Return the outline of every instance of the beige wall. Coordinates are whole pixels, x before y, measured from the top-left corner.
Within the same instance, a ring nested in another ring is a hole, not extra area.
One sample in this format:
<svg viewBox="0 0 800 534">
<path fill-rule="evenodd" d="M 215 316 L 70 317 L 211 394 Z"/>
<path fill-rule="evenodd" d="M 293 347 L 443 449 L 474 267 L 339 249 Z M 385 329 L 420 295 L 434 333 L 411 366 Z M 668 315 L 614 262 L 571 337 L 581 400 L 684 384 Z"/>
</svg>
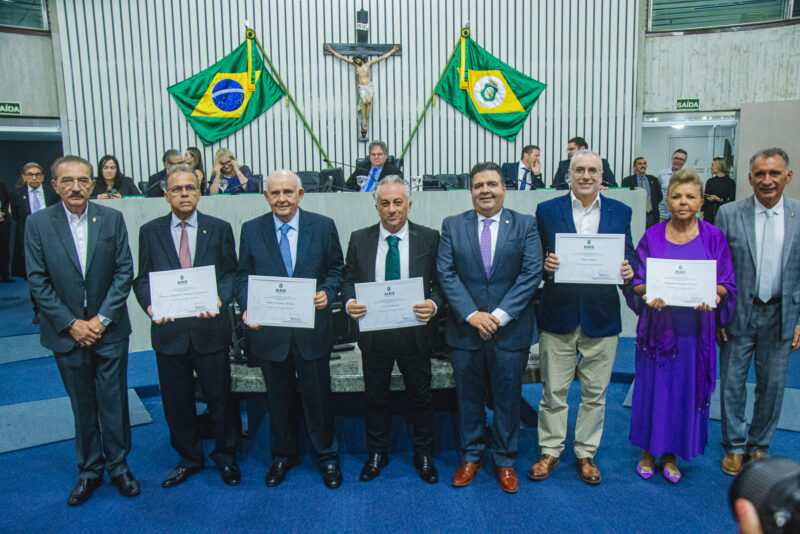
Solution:
<svg viewBox="0 0 800 534">
<path fill-rule="evenodd" d="M 753 194 L 748 182 L 749 158 L 760 149 L 774 147 L 784 148 L 790 159 L 790 169 L 794 170 L 795 178 L 783 192 L 788 196 L 800 200 L 800 178 L 798 174 L 800 159 L 800 100 L 743 104 L 741 108 L 738 156 L 736 160 L 737 174 L 740 178 L 737 182 L 737 200 Z"/>
<path fill-rule="evenodd" d="M 0 101 L 21 103 L 22 117 L 59 117 L 56 75 L 52 39 L 48 36 L 28 35 L 13 33 L 0 32 L 0 74 Z"/>
</svg>

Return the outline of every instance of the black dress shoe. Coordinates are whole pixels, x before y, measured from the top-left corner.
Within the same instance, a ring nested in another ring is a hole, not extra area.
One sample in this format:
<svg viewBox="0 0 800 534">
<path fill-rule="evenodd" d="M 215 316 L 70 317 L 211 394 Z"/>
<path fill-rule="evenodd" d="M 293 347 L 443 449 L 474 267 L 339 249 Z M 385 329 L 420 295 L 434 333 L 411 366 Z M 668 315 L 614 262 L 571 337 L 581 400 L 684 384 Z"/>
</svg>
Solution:
<svg viewBox="0 0 800 534">
<path fill-rule="evenodd" d="M 267 486 L 272 487 L 279 485 L 285 480 L 286 473 L 292 467 L 287 462 L 274 462 L 270 468 L 269 472 L 267 473 L 265 482 Z"/>
<path fill-rule="evenodd" d="M 230 486 L 234 486 L 238 485 L 241 481 L 241 474 L 240 470 L 236 464 L 231 464 L 219 468 L 223 482 Z"/>
<path fill-rule="evenodd" d="M 343 479 L 342 473 L 338 465 L 331 463 L 325 466 L 322 470 L 323 480 L 326 486 L 330 489 L 335 489 L 341 486 Z"/>
<path fill-rule="evenodd" d="M 134 497 L 140 494 L 140 484 L 129 471 L 127 471 L 116 477 L 112 477 L 111 481 L 114 486 L 116 486 L 120 494 L 126 497 Z"/>
<path fill-rule="evenodd" d="M 176 486 L 184 482 L 191 476 L 201 471 L 204 467 L 200 466 L 195 466 L 187 467 L 179 465 L 169 473 L 167 477 L 161 484 L 162 488 L 167 488 Z"/>
<path fill-rule="evenodd" d="M 414 460 L 414 465 L 421 479 L 427 483 L 434 484 L 438 482 L 438 471 L 434 464 L 431 456 L 427 455 L 415 455 Z"/>
<path fill-rule="evenodd" d="M 67 500 L 67 504 L 70 506 L 76 506 L 81 504 L 90 498 L 93 492 L 93 490 L 101 486 L 103 482 L 102 477 L 97 477 L 95 478 L 80 478 L 78 482 L 70 494 Z"/>
<path fill-rule="evenodd" d="M 376 478 L 380 473 L 382 469 L 388 465 L 389 459 L 387 454 L 377 453 L 370 453 L 368 458 L 361 471 L 359 479 L 362 481 L 370 481 Z"/>
</svg>

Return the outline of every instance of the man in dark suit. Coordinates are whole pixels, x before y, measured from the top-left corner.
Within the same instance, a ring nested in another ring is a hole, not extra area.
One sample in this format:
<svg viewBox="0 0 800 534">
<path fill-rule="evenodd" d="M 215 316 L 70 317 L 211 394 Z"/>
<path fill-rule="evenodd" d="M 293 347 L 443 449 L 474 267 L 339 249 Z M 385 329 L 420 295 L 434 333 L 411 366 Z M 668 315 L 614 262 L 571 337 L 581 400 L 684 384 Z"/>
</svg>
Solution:
<svg viewBox="0 0 800 534">
<path fill-rule="evenodd" d="M 231 340 L 230 320 L 219 310 L 225 310 L 234 299 L 233 288 L 237 265 L 235 244 L 230 223 L 198 212 L 196 207 L 200 197 L 199 179 L 185 163 L 171 166 L 167 174 L 167 192 L 165 197 L 171 208 L 171 214 L 152 220 L 141 227 L 139 238 L 139 271 L 134 283 L 134 291 L 141 306 L 152 319 L 151 340 L 156 356 L 165 417 L 170 429 L 171 444 L 180 457 L 180 462 L 162 483 L 162 487 L 174 487 L 202 469 L 204 462 L 203 448 L 198 426 L 194 395 L 195 373 L 209 410 L 215 447 L 211 455 L 225 483 L 233 487 L 241 482 L 241 474 L 235 460 L 238 443 L 237 407 L 230 397 L 230 367 L 228 350 Z M 208 266 L 215 268 L 218 307 L 191 318 L 154 317 L 151 302 L 149 275 L 153 272 Z"/>
<path fill-rule="evenodd" d="M 9 262 L 10 258 L 9 254 L 10 230 L 11 223 L 10 204 L 10 198 L 8 190 L 4 182 L 0 182 L 0 279 L 4 282 L 14 282 L 9 273 Z"/>
<path fill-rule="evenodd" d="M 626 177 L 622 180 L 622 188 L 626 187 L 631 189 L 642 188 L 646 190 L 647 197 L 646 216 L 646 229 L 656 224 L 660 221 L 659 211 L 658 207 L 663 197 L 660 185 L 658 178 L 652 175 L 646 174 L 647 166 L 647 160 L 643 157 L 637 157 L 633 163 L 634 174 Z"/>
<path fill-rule="evenodd" d="M 347 187 L 353 191 L 367 192 L 372 191 L 379 181 L 389 175 L 398 175 L 402 176 L 402 172 L 392 164 L 386 163 L 388 155 L 388 149 L 386 144 L 382 141 L 376 140 L 369 143 L 369 164 L 365 166 L 357 166 L 346 182 Z M 358 176 L 365 176 L 366 180 L 363 185 L 358 183 Z"/>
<path fill-rule="evenodd" d="M 333 329 L 330 303 L 335 299 L 340 288 L 344 263 L 337 229 L 331 218 L 298 209 L 304 193 L 300 179 L 292 171 L 280 170 L 268 176 L 264 195 L 273 211 L 243 224 L 241 232 L 239 262 L 235 286 L 237 300 L 243 312 L 243 320 L 251 329 L 250 340 L 253 356 L 260 365 L 265 379 L 270 410 L 270 428 L 273 440 L 272 455 L 273 462 L 266 477 L 266 486 L 276 486 L 284 480 L 287 471 L 298 462 L 297 437 L 301 410 L 317 465 L 328 488 L 338 488 L 342 482 L 330 394 L 330 355 L 333 344 Z M 264 326 L 247 321 L 248 275 L 306 278 L 317 280 L 317 289 L 313 301 L 316 310 L 313 329 Z M 298 391 L 302 402 L 297 403 Z"/>
<path fill-rule="evenodd" d="M 559 462 L 567 431 L 567 393 L 576 374 L 581 384 L 581 403 L 576 424 L 574 444 L 576 463 L 581 480 L 590 485 L 601 483 L 601 474 L 593 460 L 602 435 L 606 394 L 616 353 L 618 335 L 621 330 L 620 306 L 617 288 L 613 283 L 581 284 L 556 283 L 553 276 L 561 264 L 555 248 L 556 234 L 621 234 L 625 236 L 625 257 L 620 266 L 620 276 L 625 285 L 632 280 L 635 256 L 630 227 L 632 210 L 622 203 L 600 195 L 602 166 L 600 157 L 591 151 L 583 150 L 572 156 L 570 172 L 571 191 L 566 195 L 542 203 L 537 206 L 536 217 L 545 255 L 544 270 L 545 281 L 538 319 L 541 335 L 539 344 L 543 391 L 540 407 L 538 433 L 541 456 L 529 471 L 528 477 L 536 482 L 546 479 Z"/>
<path fill-rule="evenodd" d="M 522 149 L 521 160 L 518 162 L 506 163 L 501 166 L 502 173 L 507 189 L 529 190 L 545 188 L 541 171 L 540 150 L 538 146 L 534 145 L 527 145 Z"/>
<path fill-rule="evenodd" d="M 167 149 L 163 155 L 162 160 L 164 167 L 161 171 L 150 176 L 146 187 L 144 193 L 147 198 L 160 198 L 164 196 L 166 192 L 162 186 L 166 181 L 167 173 L 172 166 L 184 163 L 183 154 L 175 149 Z"/>
<path fill-rule="evenodd" d="M 750 160 L 749 182 L 755 195 L 721 206 L 714 223 L 724 232 L 730 246 L 738 292 L 732 319 L 726 328 L 718 329 L 717 340 L 721 347 L 720 358 L 722 441 L 725 452 L 721 465 L 722 471 L 729 475 L 735 475 L 741 470 L 743 459 L 759 460 L 766 456 L 780 417 L 791 352 L 800 348 L 800 202 L 782 194 L 792 179 L 788 154 L 780 147 L 758 151 Z M 747 397 L 746 384 L 750 367 L 753 360 L 756 380 L 754 409 L 748 430 L 745 410 Z"/>
<path fill-rule="evenodd" d="M 33 297 L 41 309 L 40 344 L 52 350 L 72 406 L 75 422 L 76 454 L 80 477 L 67 502 L 71 506 L 82 504 L 101 483 L 106 470 L 122 495 L 130 497 L 140 494 L 140 486 L 129 470 L 126 460 L 131 445 L 127 387 L 128 342 L 131 331 L 126 302 L 131 287 L 133 268 L 126 227 L 121 212 L 88 202 L 94 185 L 90 162 L 76 156 L 64 156 L 53 164 L 53 186 L 63 202 L 32 214 L 27 221 L 25 243 L 28 279 Z"/>
<path fill-rule="evenodd" d="M 414 464 L 421 478 L 428 483 L 438 483 L 438 473 L 433 462 L 434 414 L 431 386 L 431 349 L 435 335 L 431 320 L 443 302 L 435 266 L 439 239 L 438 231 L 408 222 L 408 212 L 411 206 L 408 184 L 399 176 L 390 175 L 379 182 L 374 192 L 380 224 L 356 231 L 351 235 L 348 247 L 342 292 L 348 315 L 357 320 L 369 313 L 367 306 L 356 301 L 355 283 L 384 281 L 422 277 L 425 300 L 414 305 L 413 309 L 420 326 L 359 333 L 358 342 L 361 351 L 365 388 L 364 403 L 369 456 L 360 474 L 360 480 L 369 481 L 377 477 L 388 462 L 388 431 L 390 384 L 393 365 L 396 360 L 403 377 L 407 396 L 412 412 L 414 456 Z"/>
<path fill-rule="evenodd" d="M 470 171 L 470 188 L 474 210 L 444 219 L 437 263 L 442 290 L 450 304 L 446 335 L 451 352 L 459 411 L 461 463 L 453 478 L 453 486 L 467 486 L 482 467 L 481 460 L 486 446 L 484 435 L 486 395 L 490 391 L 494 401 L 494 417 L 491 428 L 491 451 L 500 488 L 509 493 L 517 492 L 518 480 L 513 468 L 518 452 L 522 376 L 528 361 L 530 348 L 537 336 L 532 297 L 541 279 L 542 254 L 535 218 L 502 208 L 506 190 L 499 166 L 493 163 L 479 163 Z"/>
<path fill-rule="evenodd" d="M 568 158 L 559 162 L 558 168 L 552 182 L 552 187 L 558 189 L 565 190 L 569 188 L 568 175 L 568 171 L 570 167 L 570 162 L 575 153 L 581 150 L 588 150 L 589 146 L 585 139 L 579 136 L 569 139 L 567 147 L 567 154 Z M 614 175 L 606 159 L 602 157 L 602 185 L 604 188 L 617 187 Z"/>
</svg>

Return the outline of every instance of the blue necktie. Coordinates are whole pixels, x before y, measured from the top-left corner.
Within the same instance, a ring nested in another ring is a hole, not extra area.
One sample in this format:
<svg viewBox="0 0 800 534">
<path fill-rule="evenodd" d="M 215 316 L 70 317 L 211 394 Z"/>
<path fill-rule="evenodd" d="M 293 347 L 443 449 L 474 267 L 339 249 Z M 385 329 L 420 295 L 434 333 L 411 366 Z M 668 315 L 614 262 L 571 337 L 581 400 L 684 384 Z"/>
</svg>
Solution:
<svg viewBox="0 0 800 534">
<path fill-rule="evenodd" d="M 526 189 L 527 179 L 529 171 L 527 168 L 526 168 L 523 175 L 523 180 L 521 184 L 520 190 L 524 190 Z"/>
<path fill-rule="evenodd" d="M 281 237 L 279 247 L 288 277 L 293 277 L 293 272 L 290 243 L 287 236 L 288 232 L 292 228 L 286 223 L 280 227 Z"/>
<path fill-rule="evenodd" d="M 374 184 L 375 180 L 375 176 L 377 169 L 373 167 L 370 172 L 369 179 L 369 181 L 364 190 L 366 192 L 370 192 Z"/>
</svg>

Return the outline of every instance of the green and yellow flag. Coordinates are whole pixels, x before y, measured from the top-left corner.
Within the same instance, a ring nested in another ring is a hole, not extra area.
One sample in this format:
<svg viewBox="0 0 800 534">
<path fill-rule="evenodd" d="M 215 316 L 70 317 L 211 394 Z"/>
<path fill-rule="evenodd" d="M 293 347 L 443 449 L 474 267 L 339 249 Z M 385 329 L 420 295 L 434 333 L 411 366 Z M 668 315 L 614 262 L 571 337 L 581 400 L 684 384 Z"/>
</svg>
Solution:
<svg viewBox="0 0 800 534">
<path fill-rule="evenodd" d="M 464 29 L 461 34 L 460 49 L 455 53 L 434 92 L 455 107 L 462 113 L 485 128 L 498 135 L 513 142 L 537 99 L 544 90 L 546 85 L 520 72 L 496 58 L 478 45 L 469 36 L 469 29 Z"/>
<path fill-rule="evenodd" d="M 240 129 L 263 113 L 280 99 L 285 93 L 265 69 L 260 55 L 256 49 L 253 40 L 255 36 L 253 30 L 247 30 L 245 42 L 218 62 L 195 75 L 166 89 L 173 97 L 202 142 L 207 145 L 225 137 Z"/>
</svg>

